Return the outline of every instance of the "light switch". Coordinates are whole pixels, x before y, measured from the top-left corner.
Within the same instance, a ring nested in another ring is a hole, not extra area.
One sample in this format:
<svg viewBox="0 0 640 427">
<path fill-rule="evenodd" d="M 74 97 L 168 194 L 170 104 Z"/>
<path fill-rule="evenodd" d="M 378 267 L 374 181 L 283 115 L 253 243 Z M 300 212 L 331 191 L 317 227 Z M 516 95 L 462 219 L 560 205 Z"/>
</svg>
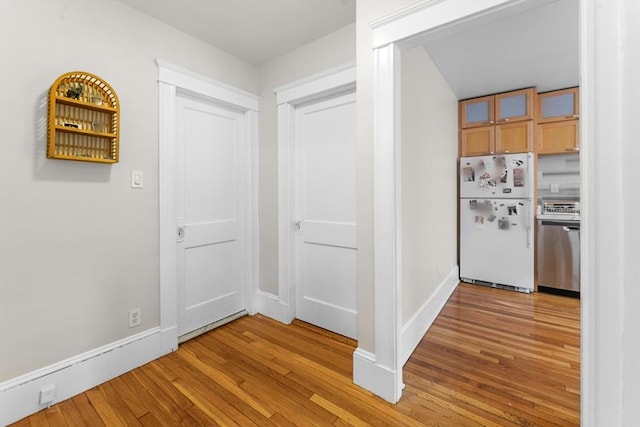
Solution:
<svg viewBox="0 0 640 427">
<path fill-rule="evenodd" d="M 139 188 L 139 189 L 143 188 L 143 172 L 134 170 L 131 173 L 131 188 Z"/>
</svg>

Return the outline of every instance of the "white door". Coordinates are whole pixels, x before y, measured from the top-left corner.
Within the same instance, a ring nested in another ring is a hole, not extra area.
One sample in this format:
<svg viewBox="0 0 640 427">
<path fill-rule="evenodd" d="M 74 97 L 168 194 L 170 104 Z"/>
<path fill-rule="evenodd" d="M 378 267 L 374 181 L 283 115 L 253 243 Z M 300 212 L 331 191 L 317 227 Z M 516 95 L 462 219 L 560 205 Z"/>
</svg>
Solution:
<svg viewBox="0 0 640 427">
<path fill-rule="evenodd" d="M 295 213 L 298 228 L 295 239 L 295 310 L 297 318 L 349 337 L 356 338 L 357 332 L 356 289 L 356 240 L 357 234 L 356 211 L 356 101 L 355 92 L 295 108 L 295 148 L 296 168 Z"/>
<path fill-rule="evenodd" d="M 178 95 L 177 102 L 176 203 L 177 243 L 178 335 L 182 335 L 244 310 L 244 282 L 242 268 L 244 255 L 243 236 L 242 188 L 243 184 L 242 151 L 242 114 L 215 104 Z"/>
</svg>

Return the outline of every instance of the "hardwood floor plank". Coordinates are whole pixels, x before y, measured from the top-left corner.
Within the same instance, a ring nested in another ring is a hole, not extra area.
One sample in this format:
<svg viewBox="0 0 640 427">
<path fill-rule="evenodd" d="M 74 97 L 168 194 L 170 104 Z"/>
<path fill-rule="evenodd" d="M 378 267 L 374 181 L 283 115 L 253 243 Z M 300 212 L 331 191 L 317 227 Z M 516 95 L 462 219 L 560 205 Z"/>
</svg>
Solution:
<svg viewBox="0 0 640 427">
<path fill-rule="evenodd" d="M 394 406 L 352 383 L 353 355 L 357 342 L 296 320 L 288 326 L 260 315 L 243 317 L 181 345 L 177 351 L 16 423 L 11 427 L 140 425 L 147 426 L 305 426 L 309 425 L 434 426 L 580 426 L 580 300 L 535 292 L 531 295 L 460 283 L 404 367 L 404 389 L 402 399 Z"/>
<path fill-rule="evenodd" d="M 117 412 L 121 409 L 120 407 L 112 406 L 98 388 L 96 387 L 86 392 L 88 398 L 92 405 L 95 409 L 103 423 L 108 426 L 119 427 L 126 427 L 127 425 L 125 419 L 127 415 Z"/>
<path fill-rule="evenodd" d="M 257 412 L 249 405 L 232 393 L 206 376 L 201 374 L 199 370 L 185 364 L 174 354 L 170 357 L 163 358 L 160 362 L 166 369 L 180 374 L 173 382 L 179 384 L 184 383 L 184 388 L 187 388 L 198 395 L 206 397 L 207 401 L 214 405 L 224 414 L 235 420 L 241 420 L 246 418 L 257 424 L 264 420 L 264 416 Z"/>
</svg>

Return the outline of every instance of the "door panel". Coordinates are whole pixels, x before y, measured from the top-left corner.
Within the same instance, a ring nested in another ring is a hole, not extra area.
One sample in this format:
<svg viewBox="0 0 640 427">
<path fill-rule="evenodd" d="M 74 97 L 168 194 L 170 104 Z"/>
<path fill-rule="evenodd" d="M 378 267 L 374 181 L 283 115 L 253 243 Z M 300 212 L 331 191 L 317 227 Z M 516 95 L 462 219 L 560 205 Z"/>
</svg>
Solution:
<svg viewBox="0 0 640 427">
<path fill-rule="evenodd" d="M 184 235 L 178 238 L 177 247 L 178 315 L 178 334 L 183 335 L 243 310 L 244 306 L 242 263 L 243 256 L 240 193 L 242 168 L 238 154 L 241 143 L 241 114 L 204 101 L 178 96 L 177 108 L 178 138 L 177 156 L 176 209 L 178 225 L 184 226 Z"/>
<path fill-rule="evenodd" d="M 296 235 L 296 280 L 295 289 L 296 317 L 306 321 L 352 338 L 356 337 L 356 219 L 356 199 L 355 94 L 348 94 L 296 108 L 295 137 L 296 163 L 296 215 L 300 220 L 300 228 Z"/>
</svg>

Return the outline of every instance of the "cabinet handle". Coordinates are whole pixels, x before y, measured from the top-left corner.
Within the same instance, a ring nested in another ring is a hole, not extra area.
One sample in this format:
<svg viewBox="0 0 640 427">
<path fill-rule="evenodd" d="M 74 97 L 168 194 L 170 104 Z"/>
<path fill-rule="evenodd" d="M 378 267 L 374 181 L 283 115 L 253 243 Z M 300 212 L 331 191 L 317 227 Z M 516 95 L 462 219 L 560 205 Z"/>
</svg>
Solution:
<svg viewBox="0 0 640 427">
<path fill-rule="evenodd" d="M 573 115 L 565 116 L 565 118 L 570 119 L 575 119 L 579 118 L 579 115 L 575 114 Z"/>
<path fill-rule="evenodd" d="M 570 152 L 575 152 L 579 151 L 579 147 L 574 147 L 572 148 L 568 148 L 564 150 Z"/>
</svg>

